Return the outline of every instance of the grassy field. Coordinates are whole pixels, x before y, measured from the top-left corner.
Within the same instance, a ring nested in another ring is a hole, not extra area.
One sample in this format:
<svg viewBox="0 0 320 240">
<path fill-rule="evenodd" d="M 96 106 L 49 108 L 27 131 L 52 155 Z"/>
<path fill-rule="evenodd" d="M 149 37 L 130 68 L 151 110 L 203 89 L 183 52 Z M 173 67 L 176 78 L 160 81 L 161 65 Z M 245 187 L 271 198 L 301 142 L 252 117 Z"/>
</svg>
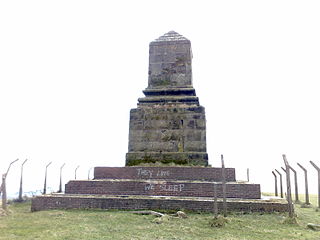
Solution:
<svg viewBox="0 0 320 240">
<path fill-rule="evenodd" d="M 9 206 L 9 214 L 0 216 L 0 239 L 10 240 L 17 239 L 44 239 L 48 240 L 57 239 L 75 239 L 79 240 L 108 239 L 190 239 L 194 240 L 203 239 L 248 240 L 266 240 L 270 239 L 275 240 L 279 239 L 320 240 L 320 232 L 316 232 L 311 230 L 306 227 L 307 223 L 313 223 L 320 224 L 320 212 L 315 208 L 302 208 L 296 204 L 296 209 L 298 224 L 292 224 L 284 223 L 286 218 L 286 214 L 239 214 L 233 213 L 228 216 L 228 222 L 224 227 L 220 228 L 210 227 L 209 222 L 212 218 L 212 214 L 204 214 L 188 213 L 188 219 L 172 218 L 160 224 L 154 223 L 155 216 L 145 215 L 137 215 L 127 211 L 85 210 L 56 210 L 36 212 L 30 212 L 30 202 L 24 203 L 14 203 Z M 314 195 L 312 201 L 315 206 L 315 197 Z"/>
</svg>

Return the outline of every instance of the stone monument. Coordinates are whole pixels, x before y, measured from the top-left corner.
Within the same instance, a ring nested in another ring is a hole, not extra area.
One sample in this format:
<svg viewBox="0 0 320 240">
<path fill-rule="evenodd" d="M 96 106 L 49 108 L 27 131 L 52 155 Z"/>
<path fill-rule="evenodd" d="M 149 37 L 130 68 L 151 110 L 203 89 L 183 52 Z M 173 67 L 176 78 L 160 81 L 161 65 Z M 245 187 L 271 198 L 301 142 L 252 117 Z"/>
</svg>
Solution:
<svg viewBox="0 0 320 240">
<path fill-rule="evenodd" d="M 148 86 L 143 92 L 146 97 L 138 99 L 138 107 L 130 111 L 129 143 L 128 152 L 126 156 L 126 165 L 130 166 L 142 163 L 154 163 L 158 162 L 165 163 L 173 163 L 181 165 L 208 165 L 208 155 L 206 152 L 206 124 L 205 111 L 204 107 L 200 106 L 198 98 L 192 84 L 192 54 L 190 41 L 181 35 L 173 31 L 170 31 L 149 44 L 149 61 Z"/>
<path fill-rule="evenodd" d="M 143 91 L 146 97 L 138 99 L 138 107 L 130 111 L 129 145 L 125 167 L 94 167 L 94 180 L 71 180 L 65 185 L 65 194 L 51 194 L 38 196 L 32 200 L 32 212 L 46 209 L 69 208 L 135 209 L 159 209 L 205 211 L 213 211 L 214 188 L 218 199 L 218 208 L 222 209 L 223 184 L 226 180 L 226 190 L 227 206 L 229 210 L 242 211 L 287 211 L 287 205 L 283 202 L 273 202 L 261 200 L 260 185 L 236 180 L 234 168 L 225 168 L 225 178 L 223 178 L 221 168 L 208 167 L 208 155 L 206 151 L 206 121 L 204 108 L 200 106 L 198 98 L 192 85 L 192 55 L 190 41 L 176 32 L 171 31 L 150 43 L 148 87 Z"/>
</svg>

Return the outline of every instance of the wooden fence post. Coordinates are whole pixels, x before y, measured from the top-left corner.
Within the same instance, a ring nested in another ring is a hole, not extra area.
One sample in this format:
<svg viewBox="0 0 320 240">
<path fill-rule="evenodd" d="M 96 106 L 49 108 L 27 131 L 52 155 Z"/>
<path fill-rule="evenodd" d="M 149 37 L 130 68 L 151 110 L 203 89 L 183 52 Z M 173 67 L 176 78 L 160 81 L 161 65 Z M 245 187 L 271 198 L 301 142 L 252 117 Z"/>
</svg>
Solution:
<svg viewBox="0 0 320 240">
<path fill-rule="evenodd" d="M 278 196 L 278 192 L 277 183 L 277 177 L 274 171 L 272 171 L 273 177 L 274 175 L 275 185 L 275 196 Z"/>
<path fill-rule="evenodd" d="M 21 164 L 21 170 L 20 183 L 19 194 L 18 201 L 21 201 L 19 202 L 23 201 L 22 195 L 23 193 L 23 186 L 22 188 L 23 184 L 23 169 L 24 165 L 28 159 L 24 159 L 26 160 Z"/>
<path fill-rule="evenodd" d="M 294 207 L 292 201 L 291 195 L 291 191 L 290 174 L 290 170 L 288 162 L 285 154 L 282 154 L 283 158 L 286 168 L 286 172 L 287 188 L 287 196 L 289 212 L 289 217 L 292 218 L 294 217 Z"/>
<path fill-rule="evenodd" d="M 43 194 L 46 194 L 46 190 L 47 180 L 47 169 L 51 164 L 53 162 L 49 162 L 46 166 L 45 170 L 45 174 L 44 185 Z"/>
<path fill-rule="evenodd" d="M 222 184 L 223 200 L 223 209 L 224 217 L 227 217 L 227 211 L 226 194 L 226 183 L 225 168 L 223 156 L 221 153 L 221 157 L 222 173 Z"/>
<path fill-rule="evenodd" d="M 65 162 L 60 168 L 60 177 L 59 188 L 58 193 L 62 193 L 62 170 L 65 165 Z"/>
<path fill-rule="evenodd" d="M 282 175 L 276 168 L 275 170 L 278 174 L 280 177 L 280 197 L 283 198 L 283 188 L 282 179 Z"/>
<path fill-rule="evenodd" d="M 308 205 L 310 205 L 309 197 L 308 188 L 308 180 L 307 171 L 301 164 L 297 163 L 298 166 L 304 171 L 305 181 L 305 203 Z"/>
<path fill-rule="evenodd" d="M 217 217 L 218 215 L 218 208 L 217 193 L 217 185 L 214 181 L 213 186 L 214 184 L 213 188 L 214 186 L 214 216 Z"/>
<path fill-rule="evenodd" d="M 318 174 L 318 208 L 320 208 L 320 169 L 314 162 L 310 161 L 310 162 L 315 169 L 317 170 Z"/>
</svg>

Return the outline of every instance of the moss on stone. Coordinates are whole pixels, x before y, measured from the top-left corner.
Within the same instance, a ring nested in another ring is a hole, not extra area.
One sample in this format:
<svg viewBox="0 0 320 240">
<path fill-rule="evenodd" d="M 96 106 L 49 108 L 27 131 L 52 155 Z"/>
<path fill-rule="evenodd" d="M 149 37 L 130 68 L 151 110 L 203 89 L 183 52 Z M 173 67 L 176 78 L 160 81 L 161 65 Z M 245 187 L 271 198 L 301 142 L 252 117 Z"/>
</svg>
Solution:
<svg viewBox="0 0 320 240">
<path fill-rule="evenodd" d="M 146 155 L 141 159 L 131 159 L 128 163 L 127 161 L 127 166 L 132 166 L 143 165 L 145 166 L 146 164 L 151 165 L 158 165 L 159 163 L 163 165 L 168 165 L 173 166 L 171 165 L 190 166 L 199 166 L 199 165 L 198 161 L 191 161 L 187 159 L 180 159 L 164 158 L 160 160 L 159 159 L 155 159 L 150 156 Z"/>
</svg>

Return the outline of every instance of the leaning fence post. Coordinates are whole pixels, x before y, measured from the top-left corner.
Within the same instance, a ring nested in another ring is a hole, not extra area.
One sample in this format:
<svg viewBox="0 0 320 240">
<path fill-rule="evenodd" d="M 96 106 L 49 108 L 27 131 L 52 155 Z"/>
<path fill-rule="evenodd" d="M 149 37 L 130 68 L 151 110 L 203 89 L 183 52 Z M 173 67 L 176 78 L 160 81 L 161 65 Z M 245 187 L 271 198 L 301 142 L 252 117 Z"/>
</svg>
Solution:
<svg viewBox="0 0 320 240">
<path fill-rule="evenodd" d="M 278 174 L 280 177 L 280 197 L 283 198 L 283 188 L 282 179 L 282 175 L 276 168 L 275 170 Z"/>
<path fill-rule="evenodd" d="M 294 173 L 295 190 L 295 202 L 298 203 L 299 201 L 298 185 L 297 174 L 296 170 L 292 167 L 289 165 L 290 170 Z"/>
<path fill-rule="evenodd" d="M 277 183 L 277 177 L 274 171 L 272 171 L 273 176 L 274 174 L 275 184 L 275 196 L 278 196 L 278 192 Z"/>
<path fill-rule="evenodd" d="M 44 187 L 43 194 L 46 194 L 46 190 L 47 178 L 47 169 L 51 164 L 53 162 L 51 162 L 47 164 L 45 170 L 45 174 Z"/>
<path fill-rule="evenodd" d="M 89 167 L 88 174 L 88 180 L 90 180 L 90 173 L 93 167 L 91 167 L 90 169 Z"/>
<path fill-rule="evenodd" d="M 320 169 L 316 164 L 311 161 L 310 162 L 317 171 L 318 173 L 318 206 L 320 209 Z"/>
<path fill-rule="evenodd" d="M 75 169 L 75 181 L 77 178 L 77 171 L 80 166 L 78 165 Z"/>
<path fill-rule="evenodd" d="M 19 195 L 18 199 L 19 201 L 23 201 L 22 195 L 23 191 L 22 184 L 23 186 L 23 167 L 27 160 L 26 158 L 25 161 L 22 163 L 21 168 L 21 173 L 20 182 Z"/>
<path fill-rule="evenodd" d="M 65 162 L 60 168 L 60 180 L 58 193 L 61 193 L 62 191 L 62 170 L 65 165 Z"/>
<path fill-rule="evenodd" d="M 304 171 L 305 181 L 305 203 L 308 205 L 310 205 L 309 197 L 308 188 L 308 180 L 307 171 L 301 164 L 297 163 L 298 166 Z"/>
<path fill-rule="evenodd" d="M 286 168 L 286 172 L 287 188 L 287 195 L 289 211 L 289 217 L 292 218 L 294 217 L 294 209 L 291 196 L 291 191 L 290 174 L 290 170 L 288 162 L 285 154 L 282 154 L 283 158 Z"/>
<path fill-rule="evenodd" d="M 9 172 L 10 168 L 12 164 L 19 160 L 20 159 L 17 159 L 15 160 L 10 163 L 6 173 L 2 175 L 2 183 L 1 187 L 2 195 L 2 206 L 3 210 L 7 210 L 7 201 L 6 184 L 6 178 Z"/>
</svg>

